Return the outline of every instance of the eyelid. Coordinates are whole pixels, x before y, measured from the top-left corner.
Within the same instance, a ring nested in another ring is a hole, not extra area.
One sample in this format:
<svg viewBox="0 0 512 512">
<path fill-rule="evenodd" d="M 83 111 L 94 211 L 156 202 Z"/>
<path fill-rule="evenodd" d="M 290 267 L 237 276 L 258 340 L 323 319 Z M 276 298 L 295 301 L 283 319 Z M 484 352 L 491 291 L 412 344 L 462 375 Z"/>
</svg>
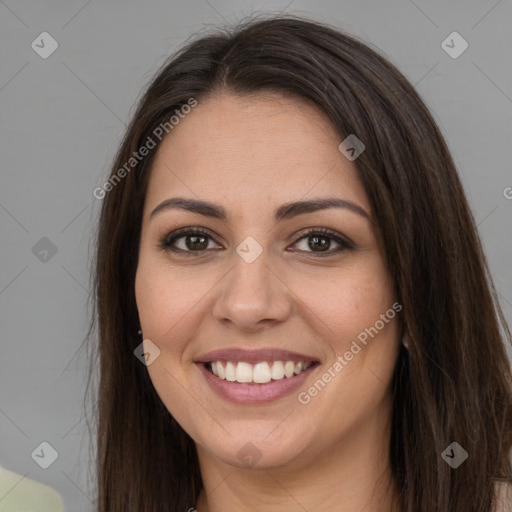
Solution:
<svg viewBox="0 0 512 512">
<path fill-rule="evenodd" d="M 292 238 L 295 239 L 295 243 L 302 239 L 307 237 L 312 236 L 317 233 L 321 234 L 333 239 L 342 246 L 346 248 L 355 248 L 355 243 L 343 234 L 333 229 L 320 226 L 314 226 L 310 227 L 304 228 L 297 232 L 292 235 Z"/>
</svg>

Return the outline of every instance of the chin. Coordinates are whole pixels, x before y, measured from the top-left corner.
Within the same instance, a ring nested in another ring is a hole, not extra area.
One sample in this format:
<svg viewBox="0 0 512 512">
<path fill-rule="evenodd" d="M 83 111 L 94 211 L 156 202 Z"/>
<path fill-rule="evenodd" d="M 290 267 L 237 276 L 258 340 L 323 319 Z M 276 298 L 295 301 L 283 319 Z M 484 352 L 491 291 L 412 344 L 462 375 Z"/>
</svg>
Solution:
<svg viewBox="0 0 512 512">
<path fill-rule="evenodd" d="M 243 435 L 231 436 L 224 431 L 217 439 L 212 439 L 211 435 L 207 436 L 206 443 L 201 443 L 201 449 L 208 453 L 208 457 L 214 457 L 231 466 L 249 469 L 259 470 L 273 469 L 289 465 L 302 456 L 307 448 L 307 440 L 304 436 L 299 434 L 298 429 L 291 424 L 288 429 L 280 429 L 279 436 L 271 430 L 277 426 L 275 420 L 272 428 L 263 429 L 256 420 L 254 424 L 259 433 L 254 435 L 248 435 L 246 430 Z"/>
</svg>

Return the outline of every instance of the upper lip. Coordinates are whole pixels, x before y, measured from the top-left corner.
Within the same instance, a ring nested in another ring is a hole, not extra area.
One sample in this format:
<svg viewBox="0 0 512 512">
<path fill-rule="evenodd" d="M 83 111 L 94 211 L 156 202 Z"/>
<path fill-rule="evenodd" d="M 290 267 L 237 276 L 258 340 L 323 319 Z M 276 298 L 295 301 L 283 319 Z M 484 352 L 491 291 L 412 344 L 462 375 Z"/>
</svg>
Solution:
<svg viewBox="0 0 512 512">
<path fill-rule="evenodd" d="M 318 359 L 312 356 L 289 351 L 271 348 L 266 348 L 250 350 L 239 348 L 231 348 L 212 351 L 198 357 L 195 361 L 197 363 L 204 363 L 222 360 L 235 362 L 236 361 L 241 361 L 249 363 L 256 363 L 266 361 L 286 361 L 307 362 L 311 361 L 319 363 Z"/>
</svg>

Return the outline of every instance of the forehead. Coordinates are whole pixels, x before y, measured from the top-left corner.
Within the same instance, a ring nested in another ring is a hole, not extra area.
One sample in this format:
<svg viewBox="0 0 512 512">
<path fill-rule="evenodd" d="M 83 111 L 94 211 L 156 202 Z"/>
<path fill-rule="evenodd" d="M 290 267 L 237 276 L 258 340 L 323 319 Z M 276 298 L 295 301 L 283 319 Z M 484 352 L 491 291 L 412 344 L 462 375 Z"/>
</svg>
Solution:
<svg viewBox="0 0 512 512">
<path fill-rule="evenodd" d="M 365 191 L 358 177 L 356 166 L 342 155 L 338 148 L 341 138 L 325 114 L 311 104 L 279 95 L 266 93 L 247 96 L 217 94 L 201 102 L 179 122 L 161 144 L 154 161 L 147 193 L 146 213 L 160 202 L 174 195 L 214 200 L 239 207 L 262 210 L 267 205 L 272 208 L 281 203 L 314 197 L 333 195 L 356 201 L 368 211 L 369 206 Z"/>
</svg>

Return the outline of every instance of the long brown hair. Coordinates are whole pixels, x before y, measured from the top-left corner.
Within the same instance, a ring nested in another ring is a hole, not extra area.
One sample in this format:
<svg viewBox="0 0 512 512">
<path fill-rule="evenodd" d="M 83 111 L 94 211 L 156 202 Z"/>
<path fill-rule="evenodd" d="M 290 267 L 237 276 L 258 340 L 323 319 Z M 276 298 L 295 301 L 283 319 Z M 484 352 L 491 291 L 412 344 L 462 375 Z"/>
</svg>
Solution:
<svg viewBox="0 0 512 512">
<path fill-rule="evenodd" d="M 493 480 L 512 481 L 508 452 L 512 443 L 512 377 L 505 346 L 512 343 L 469 207 L 447 146 L 428 109 L 407 79 L 387 60 L 359 40 L 327 25 L 295 16 L 254 18 L 233 28 L 221 29 L 190 42 L 163 65 L 139 102 L 111 170 L 109 187 L 104 187 L 95 248 L 93 280 L 95 309 L 88 335 L 94 345 L 92 365 L 99 364 L 96 419 L 98 512 L 184 511 L 194 506 L 202 484 L 194 442 L 166 409 L 152 385 L 146 368 L 132 353 L 141 342 L 134 288 L 144 202 L 152 163 L 159 144 L 146 157 L 125 167 L 130 158 L 174 112 L 193 98 L 199 103 L 216 91 L 241 94 L 271 91 L 309 101 L 327 114 L 342 139 L 354 133 L 367 147 L 355 162 L 372 207 L 398 299 L 403 308 L 402 324 L 409 341 L 409 349 L 400 348 L 393 380 L 394 400 L 390 454 L 393 473 L 400 491 L 400 508 L 405 512 L 491 512 L 495 503 Z M 454 470 L 440 456 L 454 440 L 468 452 L 468 460 Z"/>
</svg>

